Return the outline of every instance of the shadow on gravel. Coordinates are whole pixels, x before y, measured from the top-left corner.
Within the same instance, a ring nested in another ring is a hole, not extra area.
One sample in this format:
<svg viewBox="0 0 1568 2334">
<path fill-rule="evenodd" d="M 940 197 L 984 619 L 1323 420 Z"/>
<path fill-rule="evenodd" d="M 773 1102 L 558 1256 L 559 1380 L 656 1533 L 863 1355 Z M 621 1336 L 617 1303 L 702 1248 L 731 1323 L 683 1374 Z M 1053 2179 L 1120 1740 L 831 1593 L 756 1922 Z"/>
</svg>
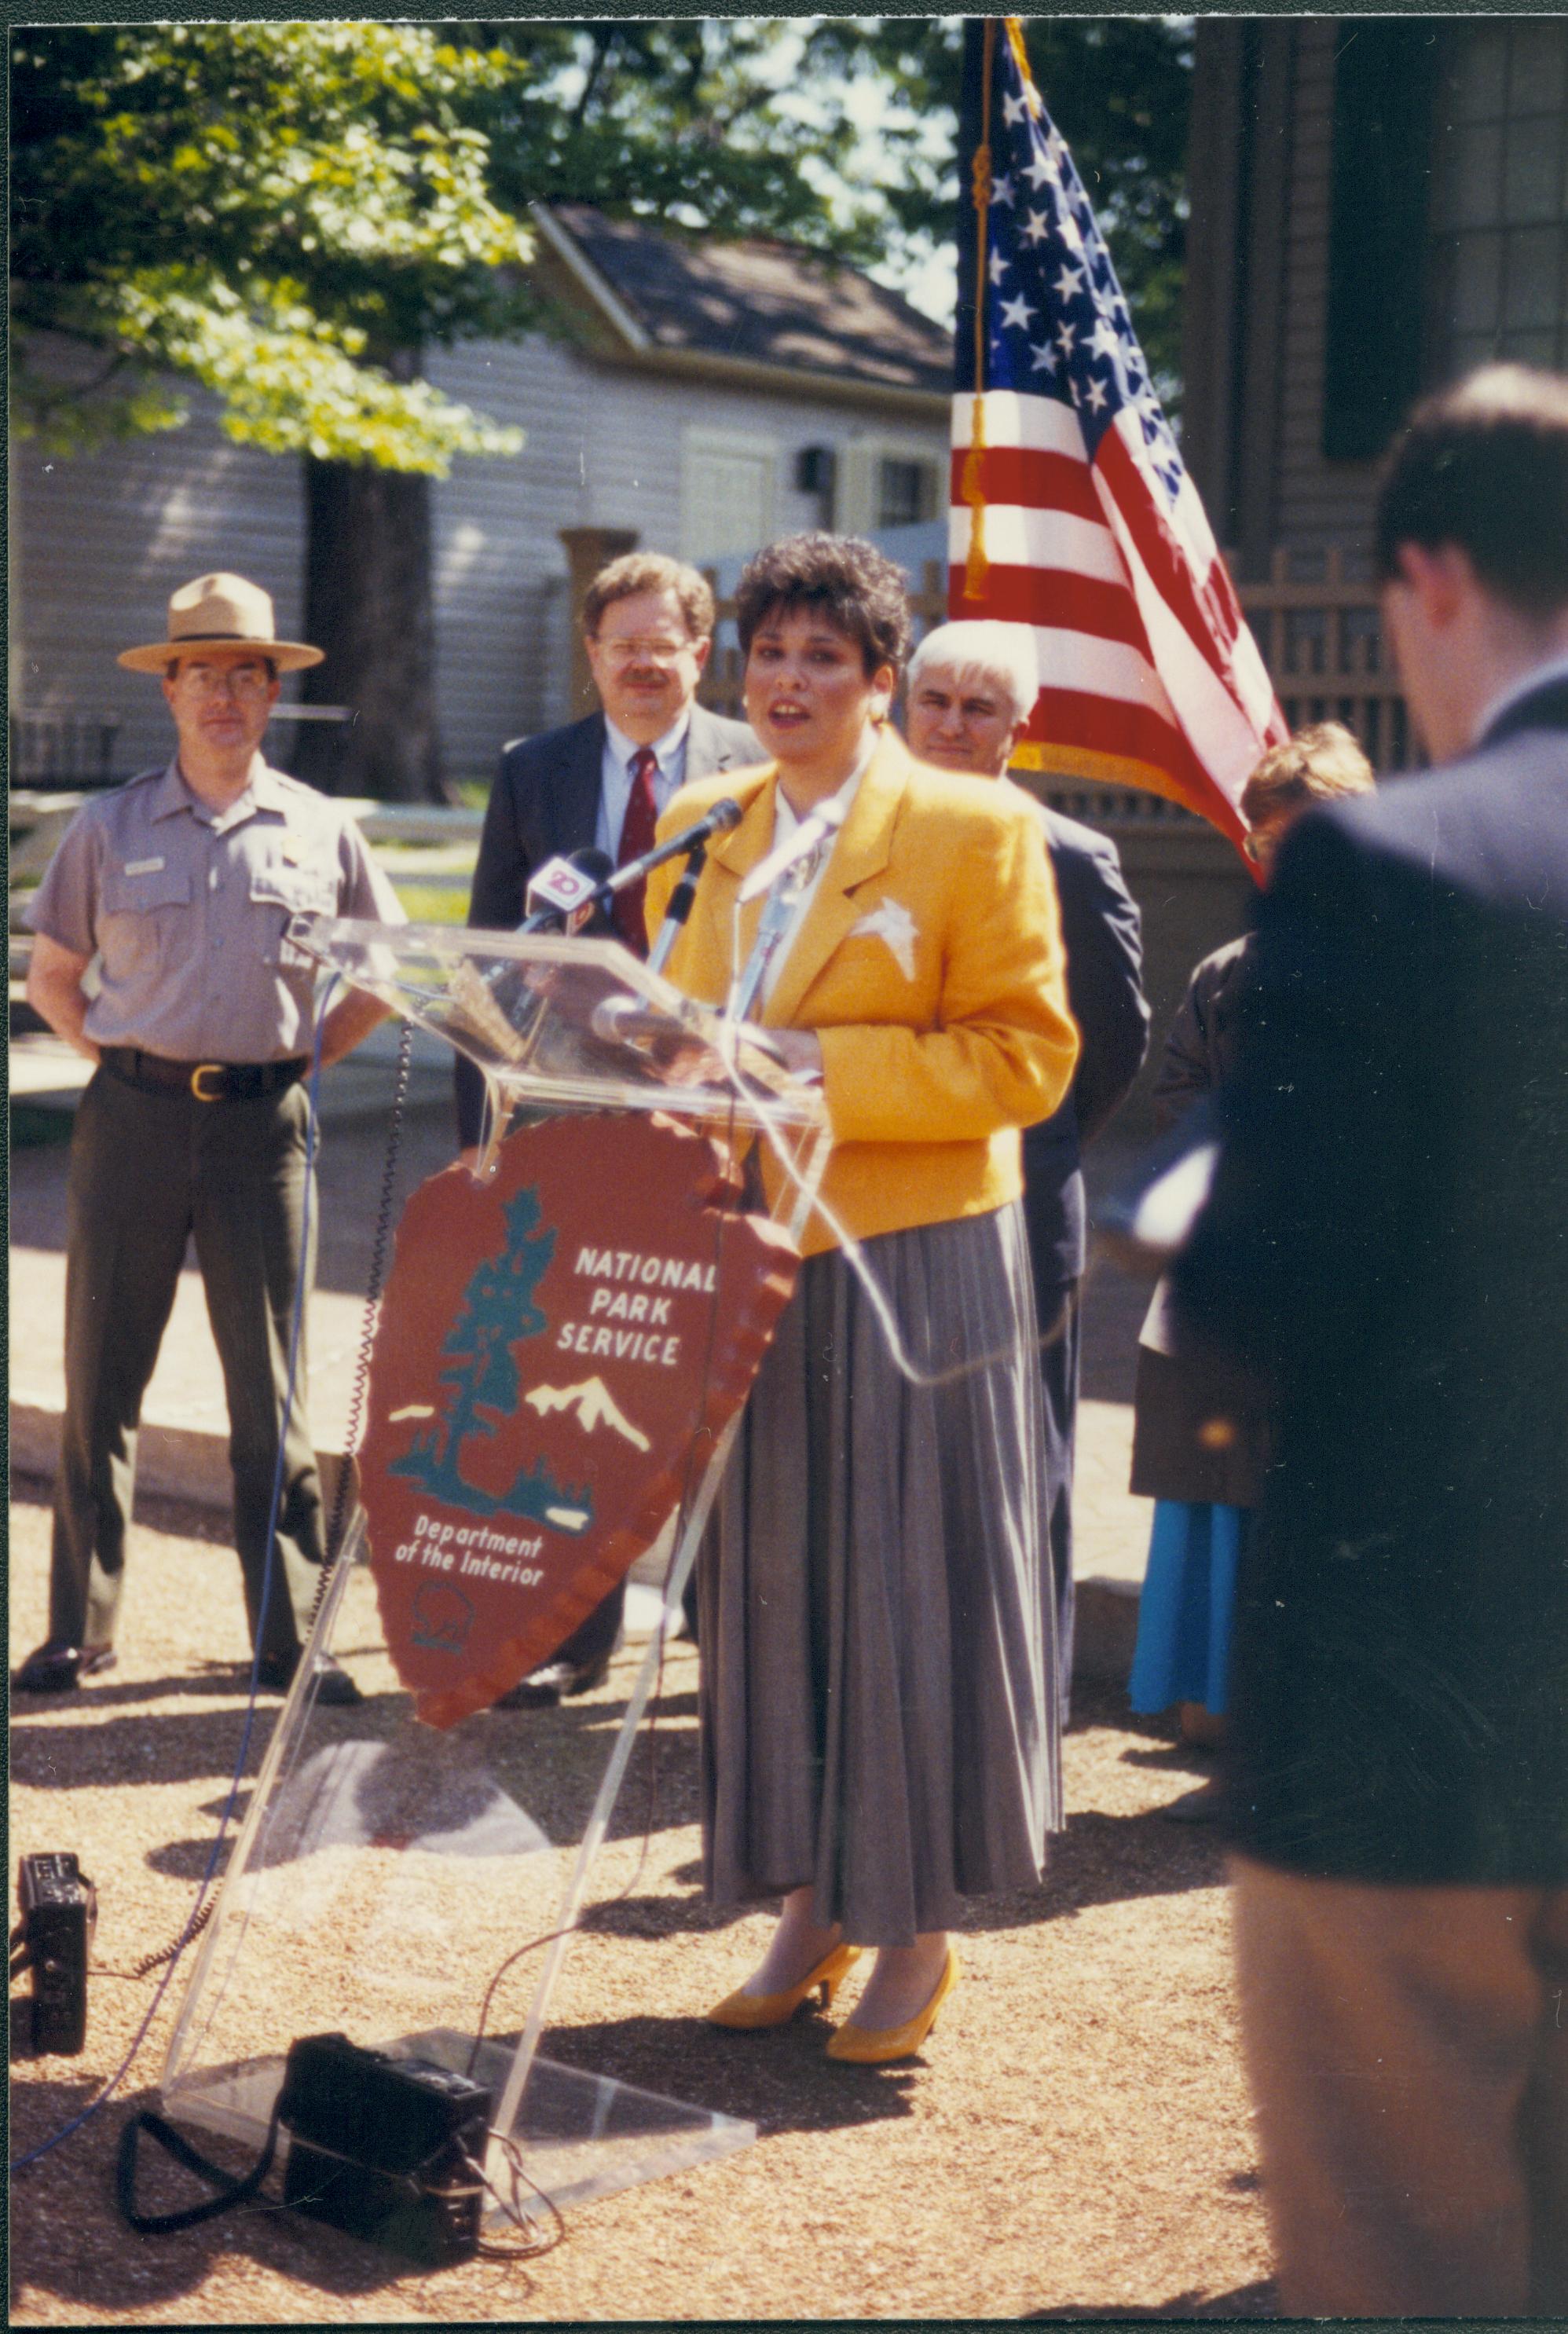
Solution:
<svg viewBox="0 0 1568 2334">
<path fill-rule="evenodd" d="M 197 1884 L 207 1876 L 213 1856 L 213 1840 L 211 1837 L 171 1841 L 148 1853 L 145 1861 L 149 1868 L 160 1876 Z M 236 1813 L 230 1821 L 217 1862 L 216 1876 L 220 1878 L 226 1870 L 244 1817 Z"/>
<path fill-rule="evenodd" d="M 114 2101 L 65 2148 L 14 2179 L 11 2190 L 12 2259 L 30 2265 L 11 2296 L 14 2311 L 51 2300 L 116 2322 L 161 2312 L 203 2286 L 226 2259 L 241 2256 L 309 2290 L 345 2300 L 385 2295 L 390 2304 L 377 2320 L 390 2324 L 439 2311 L 442 2272 L 425 2269 L 265 2201 L 241 2208 L 211 2223 L 162 2238 L 139 2239 L 122 2225 L 112 2204 L 114 2157 L 130 2112 L 159 2104 L 150 2088 Z M 83 2084 L 40 2081 L 16 2093 L 10 2137 L 15 2156 L 49 2136 L 84 2105 L 91 2091 Z M 206 2191 L 155 2150 L 142 2148 L 137 2201 L 143 2210 L 169 2211 L 200 2200 Z M 524 2315 L 534 2282 L 524 2264 L 507 2269 L 506 2314 Z M 255 2157 L 201 2134 L 201 2149 L 238 2173 Z"/>
<path fill-rule="evenodd" d="M 120 2321 L 168 2313 L 229 2263 L 253 2263 L 308 2291 L 349 2301 L 377 2297 L 379 2323 L 441 2316 L 444 2276 L 263 2200 L 210 2223 L 159 2239 L 138 2240 L 121 2225 L 111 2202 L 114 2158 L 128 2115 L 158 2100 L 147 2088 L 111 2103 L 69 2146 L 14 2179 L 11 2195 L 13 2260 L 30 2263 L 12 2297 L 15 2310 L 64 2304 L 75 2313 Z M 725 2037 L 694 2021 L 632 2020 L 551 2031 L 550 2056 L 756 2123 L 766 2130 L 838 2130 L 910 2114 L 909 2086 L 918 2063 L 880 2070 L 832 2067 L 822 2057 L 828 2021 L 803 2015 L 788 2030 L 765 2037 Z M 85 2105 L 91 2090 L 84 2082 L 40 2080 L 18 2092 L 10 2134 L 17 2156 L 52 2136 Z M 142 2210 L 171 2212 L 206 2193 L 158 2151 L 143 2146 L 138 2174 L 138 2204 Z M 535 2283 L 525 2263 L 509 2263 L 497 2319 L 526 2319 Z M 255 2158 L 203 2133 L 201 2148 L 237 2174 Z"/>
<path fill-rule="evenodd" d="M 1214 1887 L 1224 1884 L 1223 1850 L 1207 1834 L 1165 1823 L 1152 1811 L 1129 1817 L 1086 1812 L 1069 1817 L 1066 1831 L 1050 1841 L 1046 1877 L 1038 1890 L 969 1901 L 963 1926 L 973 1932 L 1009 1929 L 1058 1918 L 1097 1905 Z"/>
<path fill-rule="evenodd" d="M 60 1716 L 75 1712 L 86 1716 L 102 1710 L 178 1698 L 216 1699 L 244 1704 L 249 1695 L 249 1669 L 235 1664 L 213 1662 L 192 1673 L 131 1679 L 120 1676 L 96 1680 L 67 1693 L 13 1695 L 12 1722 L 29 1717 Z M 280 1697 L 272 1692 L 258 1695 L 258 1712 L 274 1712 L 281 1706 Z"/>
<path fill-rule="evenodd" d="M 1193 2321 L 1236 2319 L 1249 2320 L 1273 2320 L 1278 2317 L 1277 2300 L 1273 2281 L 1263 2281 L 1217 2295 L 1208 2295 L 1198 2291 L 1187 2291 L 1159 2304 L 1102 2306 L 1063 2305 L 1022 2314 L 1025 2321 L 1088 2321 L 1139 2322 L 1147 2320 L 1178 2320 Z"/>
<path fill-rule="evenodd" d="M 232 1691 L 224 1708 L 211 1712 L 135 1712 L 82 1723 L 28 1722 L 21 1703 L 14 1704 L 9 1734 L 12 1781 L 34 1788 L 71 1789 L 85 1784 L 160 1784 L 207 1780 L 232 1771 L 240 1746 L 245 1714 L 242 1694 Z M 392 1725 L 401 1698 L 374 1697 L 356 1710 L 322 1713 L 320 1722 L 338 1733 L 380 1736 Z M 255 1769 L 263 1756 L 281 1704 L 272 1698 L 258 1703 L 247 1751 L 247 1767 Z M 145 1687 L 120 1689 L 122 1699 L 139 1699 L 183 1689 L 188 1682 L 151 1681 Z"/>
<path fill-rule="evenodd" d="M 968 1899 L 960 1929 L 973 1934 L 1034 1926 L 1098 1905 L 1218 1886 L 1225 1881 L 1223 1849 L 1207 1831 L 1165 1823 L 1153 1812 L 1130 1817 L 1077 1813 L 1051 1842 L 1046 1877 L 1038 1888 Z M 615 1899 L 586 1908 L 581 1924 L 586 1929 L 629 1939 L 712 1933 L 770 1903 L 715 1909 L 697 1894 L 683 1898 L 649 1893 Z M 669 1877 L 700 1882 L 700 1868 L 688 1865 Z"/>
<path fill-rule="evenodd" d="M 1155 1743 L 1169 1745 L 1177 1739 L 1175 1713 L 1138 1713 L 1130 1709 L 1126 1682 L 1096 1676 L 1076 1678 L 1073 1682 L 1071 1715 L 1066 1731 L 1071 1734 L 1102 1726 L 1121 1733 L 1136 1735 Z"/>
<path fill-rule="evenodd" d="M 546 2048 L 549 2058 L 698 2106 L 755 2122 L 765 2131 L 833 2131 L 906 2117 L 912 2111 L 911 2085 L 922 2062 L 919 2058 L 885 2068 L 858 2068 L 827 2060 L 824 2049 L 836 2022 L 813 2009 L 803 2009 L 784 2027 L 750 2034 L 731 2033 L 695 2018 L 643 2016 L 591 2024 L 550 2027 Z"/>
</svg>

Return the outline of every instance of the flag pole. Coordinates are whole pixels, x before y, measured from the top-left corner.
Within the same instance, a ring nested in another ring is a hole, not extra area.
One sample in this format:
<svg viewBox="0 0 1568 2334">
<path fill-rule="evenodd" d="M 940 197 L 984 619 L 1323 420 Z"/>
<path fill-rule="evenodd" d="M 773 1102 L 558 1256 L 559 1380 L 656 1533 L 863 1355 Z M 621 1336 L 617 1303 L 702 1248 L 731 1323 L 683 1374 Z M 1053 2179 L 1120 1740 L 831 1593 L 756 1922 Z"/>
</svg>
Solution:
<svg viewBox="0 0 1568 2334">
<path fill-rule="evenodd" d="M 986 444 L 985 403 L 986 308 L 985 293 L 988 252 L 988 221 L 993 191 L 990 139 L 991 100 L 996 20 L 989 17 L 967 25 L 967 35 L 979 32 L 978 132 L 971 161 L 969 199 L 974 213 L 975 262 L 972 397 L 969 446 L 962 475 L 961 496 L 972 515 L 963 594 L 964 600 L 976 601 L 984 597 L 988 568 L 985 540 L 985 497 L 983 457 Z M 976 43 L 967 36 L 966 63 L 969 66 Z"/>
<path fill-rule="evenodd" d="M 957 216 L 958 306 L 954 343 L 953 526 L 967 554 L 949 559 L 949 612 L 1008 623 L 1032 641 L 1040 686 L 1015 765 L 1160 793 L 1207 817 L 1238 844 L 1246 838 L 1238 796 L 1260 753 L 1287 735 L 1283 715 L 1162 409 L 1090 198 L 1028 67 L 1023 19 L 965 18 Z"/>
</svg>

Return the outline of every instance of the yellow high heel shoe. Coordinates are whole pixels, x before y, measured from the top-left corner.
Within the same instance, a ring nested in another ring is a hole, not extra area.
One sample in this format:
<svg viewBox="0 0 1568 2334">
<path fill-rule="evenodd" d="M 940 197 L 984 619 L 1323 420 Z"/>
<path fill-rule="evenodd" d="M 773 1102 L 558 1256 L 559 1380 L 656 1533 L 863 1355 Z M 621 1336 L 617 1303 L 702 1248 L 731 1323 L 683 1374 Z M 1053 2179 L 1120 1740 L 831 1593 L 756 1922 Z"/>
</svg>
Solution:
<svg viewBox="0 0 1568 2334">
<path fill-rule="evenodd" d="M 826 2056 L 840 2061 L 859 2064 L 880 2064 L 909 2057 L 918 2050 L 933 2027 L 941 2004 L 956 1987 L 960 1974 L 957 1951 L 949 1945 L 944 1970 L 931 1996 L 920 2011 L 899 2027 L 879 2030 L 865 2029 L 849 2020 L 834 2032 L 826 2048 Z"/>
<path fill-rule="evenodd" d="M 820 1990 L 822 2008 L 828 2010 L 845 1975 L 860 1955 L 861 1948 L 841 1942 L 794 1987 L 765 1994 L 750 1994 L 740 1989 L 731 1993 L 707 2013 L 708 2022 L 736 2030 L 755 2030 L 785 2024 L 813 1989 Z"/>
</svg>

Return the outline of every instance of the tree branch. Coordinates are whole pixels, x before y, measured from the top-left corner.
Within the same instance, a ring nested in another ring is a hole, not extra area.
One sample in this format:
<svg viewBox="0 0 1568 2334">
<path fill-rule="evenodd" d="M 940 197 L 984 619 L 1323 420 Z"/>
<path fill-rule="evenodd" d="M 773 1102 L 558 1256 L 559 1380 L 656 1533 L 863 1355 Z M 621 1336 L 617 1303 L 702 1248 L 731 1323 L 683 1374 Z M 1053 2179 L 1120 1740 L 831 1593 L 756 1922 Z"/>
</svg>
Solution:
<svg viewBox="0 0 1568 2334">
<path fill-rule="evenodd" d="M 615 27 L 602 24 L 596 27 L 593 35 L 594 53 L 572 118 L 573 127 L 582 127 L 615 39 Z"/>
</svg>

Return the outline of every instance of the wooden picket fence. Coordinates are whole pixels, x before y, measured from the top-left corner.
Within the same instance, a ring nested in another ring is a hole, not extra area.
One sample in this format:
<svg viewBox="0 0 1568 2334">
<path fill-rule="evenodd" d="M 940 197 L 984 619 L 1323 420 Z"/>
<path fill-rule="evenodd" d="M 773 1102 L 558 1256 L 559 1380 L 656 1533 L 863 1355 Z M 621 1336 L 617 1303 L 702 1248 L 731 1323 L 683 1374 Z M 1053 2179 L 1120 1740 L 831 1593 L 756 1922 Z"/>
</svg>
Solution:
<svg viewBox="0 0 1568 2334">
<path fill-rule="evenodd" d="M 1330 719 L 1350 727 L 1379 773 L 1412 767 L 1419 758 L 1400 686 L 1381 635 L 1376 590 L 1371 582 L 1346 578 L 1342 554 L 1337 547 L 1329 549 L 1319 575 L 1296 574 L 1288 552 L 1275 550 L 1269 580 L 1241 587 L 1238 593 L 1292 729 Z"/>
</svg>

